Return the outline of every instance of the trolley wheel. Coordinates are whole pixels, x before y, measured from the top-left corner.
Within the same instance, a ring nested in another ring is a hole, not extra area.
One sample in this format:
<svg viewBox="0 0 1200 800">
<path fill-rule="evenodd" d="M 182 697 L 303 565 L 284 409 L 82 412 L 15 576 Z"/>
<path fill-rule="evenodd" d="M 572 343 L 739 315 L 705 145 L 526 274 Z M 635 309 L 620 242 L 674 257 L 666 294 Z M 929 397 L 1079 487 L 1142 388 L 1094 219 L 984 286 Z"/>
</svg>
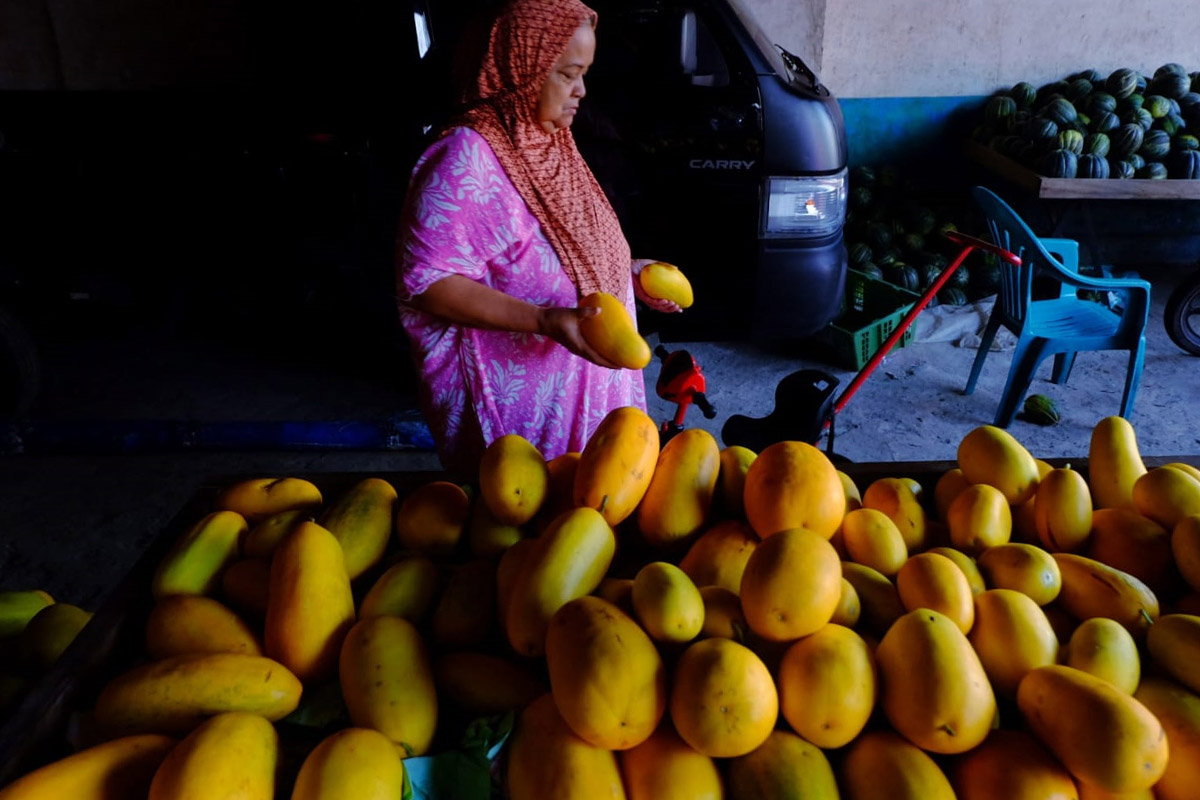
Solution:
<svg viewBox="0 0 1200 800">
<path fill-rule="evenodd" d="M 0 305 L 0 418 L 22 416 L 29 410 L 40 389 L 41 371 L 37 352 L 32 338 L 18 319 L 4 307 Z"/>
<path fill-rule="evenodd" d="M 1200 271 L 1194 273 L 1178 285 L 1170 296 L 1165 306 L 1164 317 L 1165 328 L 1172 341 L 1183 350 L 1193 355 L 1200 355 Z"/>
</svg>

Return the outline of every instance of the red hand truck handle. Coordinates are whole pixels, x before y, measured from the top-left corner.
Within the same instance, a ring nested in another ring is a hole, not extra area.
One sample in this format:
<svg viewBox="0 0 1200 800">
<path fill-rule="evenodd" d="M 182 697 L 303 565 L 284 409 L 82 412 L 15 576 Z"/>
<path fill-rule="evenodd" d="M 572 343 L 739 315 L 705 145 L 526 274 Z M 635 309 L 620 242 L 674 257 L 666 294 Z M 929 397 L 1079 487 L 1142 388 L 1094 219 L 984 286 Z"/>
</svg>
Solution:
<svg viewBox="0 0 1200 800">
<path fill-rule="evenodd" d="M 823 427 L 828 428 L 832 420 L 832 415 L 840 412 L 870 374 L 899 340 L 918 314 L 923 310 L 974 248 L 989 252 L 1014 265 L 1020 265 L 1021 259 L 1015 254 L 977 238 L 951 230 L 945 234 L 946 238 L 962 246 L 962 250 L 925 291 L 873 356 L 859 372 L 834 404 L 830 418 L 825 420 Z"/>
</svg>

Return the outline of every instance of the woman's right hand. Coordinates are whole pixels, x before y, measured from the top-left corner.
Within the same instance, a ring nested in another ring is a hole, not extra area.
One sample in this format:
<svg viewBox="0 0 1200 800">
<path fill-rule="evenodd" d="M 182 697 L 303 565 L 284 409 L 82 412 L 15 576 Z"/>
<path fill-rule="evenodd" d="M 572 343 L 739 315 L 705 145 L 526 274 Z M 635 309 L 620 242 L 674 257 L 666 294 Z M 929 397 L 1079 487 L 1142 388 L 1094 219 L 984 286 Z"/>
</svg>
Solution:
<svg viewBox="0 0 1200 800">
<path fill-rule="evenodd" d="M 618 365 L 606 359 L 593 349 L 587 342 L 580 327 L 580 320 L 601 313 L 601 309 L 596 307 L 582 308 L 549 307 L 541 309 L 539 324 L 539 332 L 560 344 L 572 353 L 600 366 L 612 369 L 620 369 Z"/>
</svg>

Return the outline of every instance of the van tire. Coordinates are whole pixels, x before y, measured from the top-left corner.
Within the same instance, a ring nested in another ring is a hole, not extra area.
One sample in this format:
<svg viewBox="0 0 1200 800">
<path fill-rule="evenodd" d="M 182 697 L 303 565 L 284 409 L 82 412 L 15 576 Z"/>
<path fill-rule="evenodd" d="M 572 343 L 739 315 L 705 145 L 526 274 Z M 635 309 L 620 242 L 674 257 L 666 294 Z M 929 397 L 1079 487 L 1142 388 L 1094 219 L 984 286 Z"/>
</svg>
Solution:
<svg viewBox="0 0 1200 800">
<path fill-rule="evenodd" d="M 1193 355 L 1200 355 L 1200 272 L 1195 272 L 1180 283 L 1170 296 L 1165 307 L 1164 316 L 1165 327 L 1169 336 L 1175 344 L 1185 351 Z"/>
<path fill-rule="evenodd" d="M 0 305 L 0 418 L 24 416 L 32 406 L 39 392 L 41 383 L 41 370 L 37 350 L 33 340 L 25 327 L 10 310 Z"/>
</svg>

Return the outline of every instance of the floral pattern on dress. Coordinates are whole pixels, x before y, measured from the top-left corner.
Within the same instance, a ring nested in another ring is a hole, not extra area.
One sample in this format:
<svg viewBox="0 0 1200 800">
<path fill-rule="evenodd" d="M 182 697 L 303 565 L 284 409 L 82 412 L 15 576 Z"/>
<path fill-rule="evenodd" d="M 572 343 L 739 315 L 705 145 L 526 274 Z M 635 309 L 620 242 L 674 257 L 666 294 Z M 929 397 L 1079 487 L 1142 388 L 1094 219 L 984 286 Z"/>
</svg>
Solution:
<svg viewBox="0 0 1200 800">
<path fill-rule="evenodd" d="M 534 444 L 547 459 L 582 448 L 599 422 L 615 407 L 633 406 L 646 410 L 642 371 L 605 369 L 576 356 L 551 339 L 535 334 L 484 330 L 455 325 L 415 309 L 406 302 L 442 278 L 458 274 L 539 306 L 576 307 L 578 293 L 537 222 L 481 135 L 468 128 L 457 128 L 430 146 L 417 164 L 402 215 L 397 271 L 400 320 L 410 340 L 420 383 L 422 408 L 447 468 L 472 469 L 486 445 L 503 434 L 518 433 Z M 631 285 L 627 310 L 634 316 Z"/>
</svg>

